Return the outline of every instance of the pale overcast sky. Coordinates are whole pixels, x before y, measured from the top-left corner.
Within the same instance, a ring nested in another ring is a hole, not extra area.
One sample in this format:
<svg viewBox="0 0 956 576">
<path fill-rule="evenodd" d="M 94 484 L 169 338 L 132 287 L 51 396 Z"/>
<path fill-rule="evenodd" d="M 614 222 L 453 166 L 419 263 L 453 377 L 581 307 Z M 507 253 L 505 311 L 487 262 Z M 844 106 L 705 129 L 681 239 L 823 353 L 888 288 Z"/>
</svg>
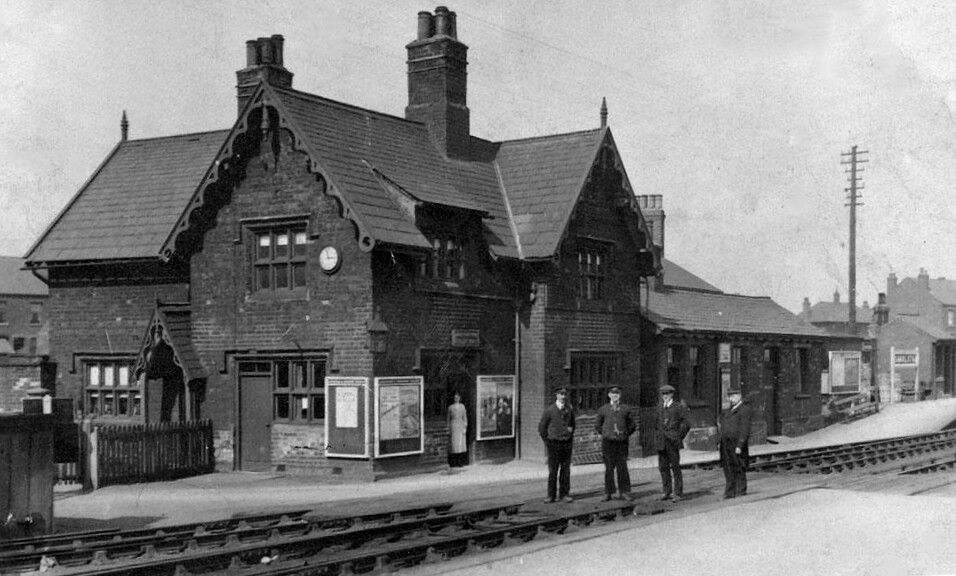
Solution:
<svg viewBox="0 0 956 576">
<path fill-rule="evenodd" d="M 956 208 L 950 200 L 956 177 L 956 2 L 892 1 L 634 0 L 593 2 L 488 0 L 447 4 L 458 13 L 458 38 L 469 46 L 468 97 L 473 135 L 498 140 L 597 128 L 601 98 L 608 98 L 609 122 L 636 193 L 664 195 L 667 257 L 728 292 L 768 296 L 797 312 L 804 296 L 828 301 L 836 289 L 847 300 L 848 221 L 840 154 L 855 144 L 870 151 L 858 229 L 858 303 L 875 301 L 890 271 L 912 277 L 924 266 L 932 277 L 956 276 Z M 405 45 L 416 37 L 416 12 L 434 9 L 437 3 L 379 0 L 361 2 L 73 1 L 4 0 L 0 7 L 0 215 L 0 254 L 22 255 L 118 142 L 122 110 L 128 110 L 131 139 L 229 128 L 236 116 L 235 71 L 245 65 L 245 40 L 277 33 L 286 36 L 285 61 L 299 90 L 401 116 L 407 99 Z"/>
</svg>

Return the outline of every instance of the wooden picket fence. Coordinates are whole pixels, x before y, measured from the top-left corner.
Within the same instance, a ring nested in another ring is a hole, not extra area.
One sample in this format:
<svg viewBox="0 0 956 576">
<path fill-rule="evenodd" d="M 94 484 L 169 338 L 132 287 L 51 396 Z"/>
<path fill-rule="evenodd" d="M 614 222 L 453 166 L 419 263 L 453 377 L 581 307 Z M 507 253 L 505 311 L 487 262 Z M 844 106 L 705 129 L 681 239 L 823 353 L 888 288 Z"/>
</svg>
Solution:
<svg viewBox="0 0 956 576">
<path fill-rule="evenodd" d="M 186 422 L 133 425 L 119 425 L 97 426 L 91 434 L 91 447 L 90 477 L 93 489 L 111 484 L 134 483 L 173 479 L 212 472 L 215 466 L 212 423 L 210 419 Z"/>
</svg>

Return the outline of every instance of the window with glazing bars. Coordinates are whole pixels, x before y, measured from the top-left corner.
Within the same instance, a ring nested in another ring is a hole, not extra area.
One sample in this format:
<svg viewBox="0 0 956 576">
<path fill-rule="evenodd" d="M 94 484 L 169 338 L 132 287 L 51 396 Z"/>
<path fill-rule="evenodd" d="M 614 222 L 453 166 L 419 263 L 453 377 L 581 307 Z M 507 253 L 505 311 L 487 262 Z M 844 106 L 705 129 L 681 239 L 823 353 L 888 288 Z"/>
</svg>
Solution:
<svg viewBox="0 0 956 576">
<path fill-rule="evenodd" d="M 255 235 L 254 286 L 256 291 L 278 291 L 300 289 L 306 287 L 306 270 L 307 234 L 304 227 L 283 227 L 269 230 L 256 230 Z"/>
<path fill-rule="evenodd" d="M 570 365 L 570 377 L 569 394 L 573 406 L 580 410 L 588 411 L 597 409 L 607 401 L 607 391 L 611 386 L 618 385 L 618 378 L 620 359 L 619 354 L 611 353 L 577 353 L 572 355 Z"/>
</svg>

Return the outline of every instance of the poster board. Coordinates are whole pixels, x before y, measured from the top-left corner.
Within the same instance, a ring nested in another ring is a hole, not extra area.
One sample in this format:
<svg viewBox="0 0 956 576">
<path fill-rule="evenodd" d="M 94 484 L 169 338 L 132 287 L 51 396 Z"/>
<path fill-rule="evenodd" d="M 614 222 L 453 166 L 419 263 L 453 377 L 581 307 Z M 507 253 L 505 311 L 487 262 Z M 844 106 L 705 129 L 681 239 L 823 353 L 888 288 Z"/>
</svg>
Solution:
<svg viewBox="0 0 956 576">
<path fill-rule="evenodd" d="M 862 352 L 856 351 L 829 351 L 829 394 L 856 394 L 860 392 L 862 381 Z"/>
<path fill-rule="evenodd" d="M 375 377 L 375 457 L 388 457 L 424 453 L 423 376 L 412 376 L 410 377 Z"/>
<path fill-rule="evenodd" d="M 896 402 L 911 394 L 915 398 L 919 398 L 919 348 L 905 349 L 891 347 L 890 360 L 890 386 L 889 403 Z"/>
<path fill-rule="evenodd" d="M 732 385 L 732 375 L 729 367 L 722 367 L 720 370 L 720 382 L 721 404 L 721 409 L 725 410 L 730 408 L 729 394 L 733 390 Z"/>
<path fill-rule="evenodd" d="M 508 438 L 515 438 L 515 375 L 478 375 L 476 382 L 476 416 L 477 428 L 476 441 Z"/>
<path fill-rule="evenodd" d="M 325 432 L 327 457 L 362 458 L 369 458 L 368 377 L 351 377 L 325 376 Z"/>
</svg>

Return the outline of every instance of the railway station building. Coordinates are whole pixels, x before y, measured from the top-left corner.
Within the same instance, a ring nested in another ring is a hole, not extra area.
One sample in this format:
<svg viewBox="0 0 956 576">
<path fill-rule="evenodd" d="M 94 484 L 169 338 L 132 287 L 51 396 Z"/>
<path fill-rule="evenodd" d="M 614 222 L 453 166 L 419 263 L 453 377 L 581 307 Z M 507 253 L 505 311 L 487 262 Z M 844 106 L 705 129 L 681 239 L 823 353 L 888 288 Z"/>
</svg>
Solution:
<svg viewBox="0 0 956 576">
<path fill-rule="evenodd" d="M 623 386 L 629 402 L 640 397 L 642 335 L 641 287 L 661 270 L 661 258 L 639 204 L 646 194 L 632 188 L 602 108 L 594 129 L 503 142 L 472 136 L 466 97 L 467 46 L 458 39 L 455 13 L 442 7 L 418 14 L 417 36 L 407 45 L 408 101 L 402 118 L 294 90 L 281 35 L 250 40 L 245 46 L 246 66 L 237 72 L 237 120 L 221 130 L 132 140 L 124 113 L 119 142 L 27 254 L 27 265 L 49 285 L 50 348 L 57 365 L 57 396 L 74 398 L 86 418 L 102 424 L 212 419 L 221 469 L 281 470 L 357 480 L 434 469 L 448 463 L 448 406 L 459 393 L 468 412 L 467 456 L 472 463 L 545 456 L 536 425 L 555 388 L 566 385 L 583 414 L 575 452 L 580 461 L 595 457 L 601 448 L 586 422 L 613 385 Z"/>
</svg>

